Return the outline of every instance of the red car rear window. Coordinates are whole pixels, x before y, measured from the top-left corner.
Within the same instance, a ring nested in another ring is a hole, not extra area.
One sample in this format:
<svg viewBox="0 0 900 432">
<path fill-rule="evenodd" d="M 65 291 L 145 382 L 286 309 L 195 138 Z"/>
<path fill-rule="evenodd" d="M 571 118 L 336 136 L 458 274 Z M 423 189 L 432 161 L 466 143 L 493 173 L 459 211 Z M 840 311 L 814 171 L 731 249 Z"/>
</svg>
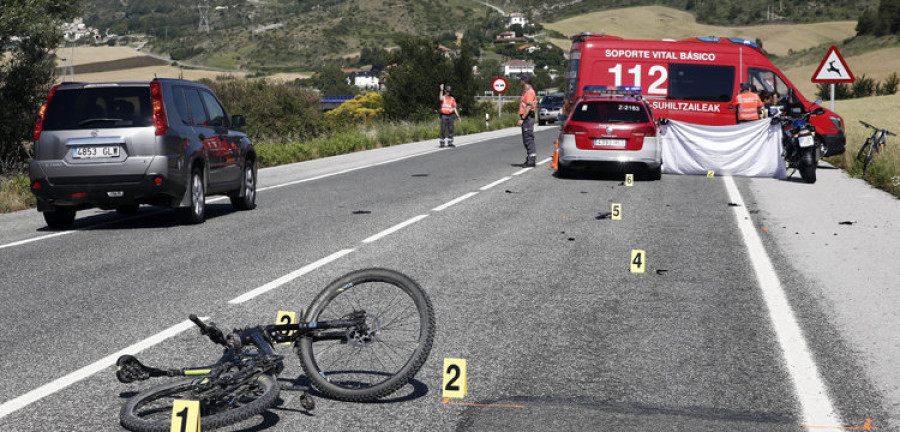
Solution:
<svg viewBox="0 0 900 432">
<path fill-rule="evenodd" d="M 572 114 L 571 121 L 594 123 L 648 123 L 650 120 L 648 115 L 642 104 L 633 102 L 603 101 L 583 101 L 576 106 Z"/>
</svg>

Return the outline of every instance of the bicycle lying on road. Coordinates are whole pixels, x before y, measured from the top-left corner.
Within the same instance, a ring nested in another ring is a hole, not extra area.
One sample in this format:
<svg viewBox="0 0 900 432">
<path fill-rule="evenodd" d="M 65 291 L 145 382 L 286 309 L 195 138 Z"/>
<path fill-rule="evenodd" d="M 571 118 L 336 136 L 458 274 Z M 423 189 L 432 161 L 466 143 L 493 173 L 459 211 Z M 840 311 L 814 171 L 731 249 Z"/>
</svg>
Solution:
<svg viewBox="0 0 900 432">
<path fill-rule="evenodd" d="M 426 361 L 431 349 L 435 332 L 435 316 L 430 300 L 418 283 L 401 273 L 386 269 L 370 268 L 349 273 L 335 280 L 319 293 L 298 323 L 263 325 L 234 330 L 226 335 L 213 323 L 205 323 L 194 315 L 189 317 L 211 341 L 226 348 L 222 356 L 214 365 L 174 369 L 159 369 L 146 366 L 129 354 L 117 360 L 117 378 L 124 383 L 158 377 L 185 377 L 144 390 L 126 401 L 120 412 L 120 423 L 128 430 L 142 432 L 170 432 L 174 400 L 198 400 L 200 407 L 200 422 L 204 431 L 237 423 L 265 411 L 276 403 L 280 389 L 276 376 L 284 370 L 283 357 L 275 352 L 274 343 L 291 343 L 312 386 L 324 395 L 338 400 L 362 402 L 376 400 L 397 391 L 411 380 Z M 307 388 L 300 399 L 305 410 L 312 410 L 315 406 Z"/>
<path fill-rule="evenodd" d="M 897 136 L 894 133 L 885 129 L 878 128 L 865 122 L 861 121 L 859 122 L 867 128 L 873 129 L 873 133 L 865 142 L 857 154 L 857 160 L 863 164 L 863 169 L 862 178 L 865 179 L 867 168 L 871 161 L 874 153 L 883 151 L 886 144 L 886 135 Z"/>
</svg>

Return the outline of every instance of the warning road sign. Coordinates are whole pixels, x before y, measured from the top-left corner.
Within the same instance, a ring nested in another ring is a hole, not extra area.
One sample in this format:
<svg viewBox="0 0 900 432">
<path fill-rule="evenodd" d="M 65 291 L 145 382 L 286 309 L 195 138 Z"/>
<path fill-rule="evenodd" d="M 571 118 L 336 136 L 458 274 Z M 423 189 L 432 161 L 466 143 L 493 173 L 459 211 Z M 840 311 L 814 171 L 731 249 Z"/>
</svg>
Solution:
<svg viewBox="0 0 900 432">
<path fill-rule="evenodd" d="M 812 83 L 851 83 L 855 81 L 855 78 L 838 50 L 836 46 L 832 45 L 823 59 L 821 63 L 811 79 Z"/>
</svg>

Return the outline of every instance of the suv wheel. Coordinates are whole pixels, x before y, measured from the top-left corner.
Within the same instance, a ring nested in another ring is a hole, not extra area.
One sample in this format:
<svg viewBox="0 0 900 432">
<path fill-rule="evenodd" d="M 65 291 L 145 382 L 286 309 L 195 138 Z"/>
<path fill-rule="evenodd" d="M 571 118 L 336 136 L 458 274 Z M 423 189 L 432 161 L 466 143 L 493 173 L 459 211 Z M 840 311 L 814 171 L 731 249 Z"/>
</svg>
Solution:
<svg viewBox="0 0 900 432">
<path fill-rule="evenodd" d="M 230 200 L 233 207 L 237 210 L 250 210 L 256 208 L 256 202 L 257 172 L 255 160 L 250 159 L 245 162 L 240 189 L 234 194 L 230 196 Z"/>
<path fill-rule="evenodd" d="M 187 224 L 198 224 L 204 222 L 205 218 L 205 194 L 203 181 L 202 170 L 195 167 L 192 171 L 189 185 L 190 201 L 190 206 L 176 209 L 177 214 L 182 223 Z"/>
<path fill-rule="evenodd" d="M 65 229 L 71 227 L 75 219 L 76 209 L 69 207 L 56 207 L 55 211 L 51 212 L 43 212 L 43 215 L 48 226 L 53 229 Z"/>
</svg>

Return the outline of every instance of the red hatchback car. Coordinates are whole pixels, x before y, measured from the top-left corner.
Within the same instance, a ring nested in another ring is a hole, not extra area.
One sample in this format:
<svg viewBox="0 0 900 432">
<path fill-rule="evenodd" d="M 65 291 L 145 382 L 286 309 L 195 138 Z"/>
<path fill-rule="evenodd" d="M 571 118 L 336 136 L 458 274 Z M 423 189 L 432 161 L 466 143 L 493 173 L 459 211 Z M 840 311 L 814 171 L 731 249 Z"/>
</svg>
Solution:
<svg viewBox="0 0 900 432">
<path fill-rule="evenodd" d="M 661 177 L 661 148 L 658 143 L 658 127 L 647 102 L 640 98 L 640 89 L 633 87 L 608 88 L 604 86 L 587 86 L 584 90 L 585 96 L 575 102 L 563 127 L 559 140 L 558 176 L 564 178 L 569 176 L 573 167 L 593 165 L 621 170 L 626 165 L 643 165 L 649 170 L 650 178 L 658 181 Z"/>
</svg>

